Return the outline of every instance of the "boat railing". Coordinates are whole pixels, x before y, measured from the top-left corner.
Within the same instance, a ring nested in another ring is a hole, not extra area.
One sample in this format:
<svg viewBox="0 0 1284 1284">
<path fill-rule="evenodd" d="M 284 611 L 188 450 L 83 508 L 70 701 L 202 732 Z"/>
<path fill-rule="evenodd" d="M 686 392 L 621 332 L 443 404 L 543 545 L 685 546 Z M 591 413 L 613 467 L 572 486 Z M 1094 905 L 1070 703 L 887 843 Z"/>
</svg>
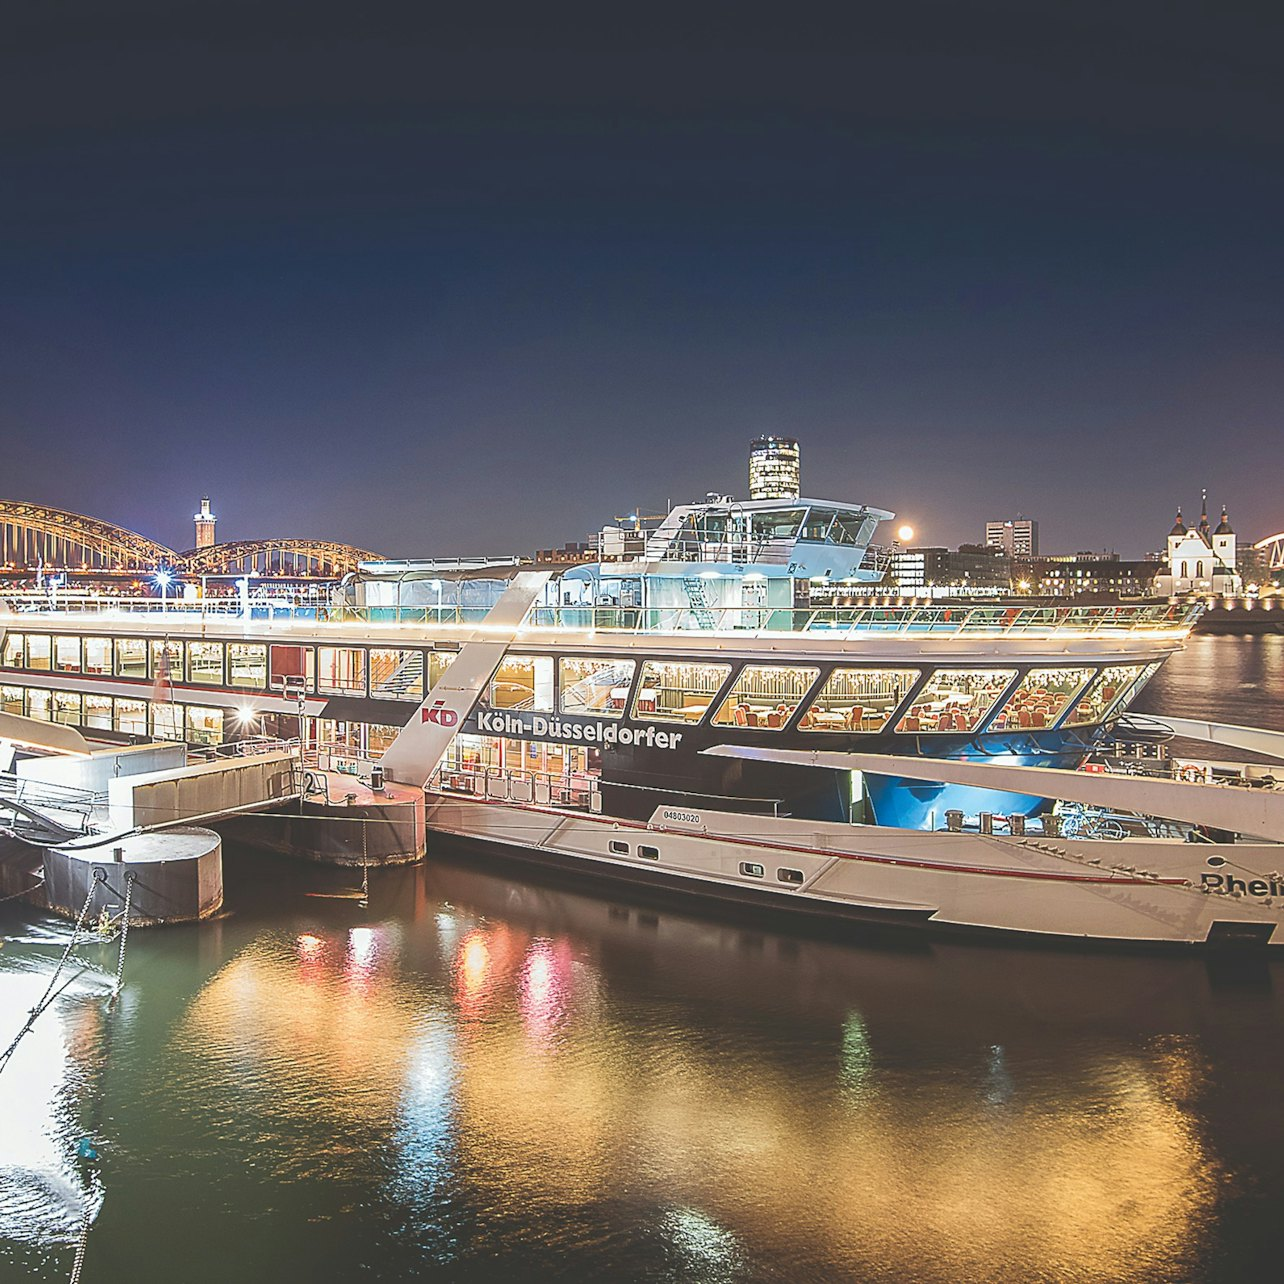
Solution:
<svg viewBox="0 0 1284 1284">
<path fill-rule="evenodd" d="M 1045 636 L 1052 634 L 1092 635 L 1183 630 L 1195 622 L 1202 604 L 1164 603 L 1107 605 L 1027 606 L 1013 605 L 957 606 L 885 606 L 794 608 L 708 606 L 700 610 L 688 606 L 654 607 L 534 607 L 527 618 L 526 627 L 657 633 L 697 631 L 738 634 L 831 634 L 841 637 L 872 634 L 928 635 Z"/>
<path fill-rule="evenodd" d="M 549 772 L 532 769 L 487 767 L 454 767 L 442 765 L 434 776 L 428 787 L 446 792 L 483 797 L 491 800 L 570 808 L 597 813 L 602 809 L 597 777 L 581 772 Z"/>
<path fill-rule="evenodd" d="M 844 637 L 874 634 L 917 636 L 1047 636 L 1057 634 L 1092 635 L 1183 630 L 1190 628 L 1204 607 L 1202 602 L 1153 602 L 1104 605 L 1024 605 L 1016 602 L 978 605 L 880 604 L 797 608 L 760 606 L 737 607 L 695 606 L 688 602 L 663 606 L 533 606 L 523 628 L 642 633 L 688 633 L 693 631 L 737 635 L 823 634 Z M 14 612 L 59 616 L 85 614 L 126 616 L 141 613 L 182 622 L 245 618 L 241 606 L 235 599 L 213 598 L 165 602 L 153 597 L 78 596 L 57 602 L 11 594 L 4 599 Z M 490 606 L 355 607 L 334 603 L 252 601 L 251 618 L 366 624 L 478 625 L 486 619 Z"/>
</svg>

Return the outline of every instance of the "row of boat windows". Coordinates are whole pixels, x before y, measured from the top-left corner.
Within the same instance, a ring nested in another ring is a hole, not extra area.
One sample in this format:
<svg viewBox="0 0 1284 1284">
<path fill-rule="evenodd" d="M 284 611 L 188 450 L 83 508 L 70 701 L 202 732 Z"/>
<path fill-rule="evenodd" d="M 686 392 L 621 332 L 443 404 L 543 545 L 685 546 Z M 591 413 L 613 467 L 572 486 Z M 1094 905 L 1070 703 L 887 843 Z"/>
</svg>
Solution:
<svg viewBox="0 0 1284 1284">
<path fill-rule="evenodd" d="M 224 742 L 226 727 L 234 724 L 234 717 L 224 708 L 138 699 L 92 693 L 11 686 L 0 686 L 0 711 L 54 723 L 113 731 L 129 735 L 217 746 Z"/>
<path fill-rule="evenodd" d="M 59 672 L 144 679 L 164 678 L 172 682 L 261 692 L 280 688 L 285 681 L 314 694 L 370 695 L 379 698 L 419 701 L 455 657 L 455 652 L 425 652 L 415 649 L 284 645 L 203 640 L 119 638 L 8 632 L 0 645 L 0 668 L 41 672 Z"/>
<path fill-rule="evenodd" d="M 220 707 L 109 695 L 98 693 L 0 685 L 0 711 L 39 720 L 142 737 L 182 741 L 193 744 L 216 745 L 265 730 L 260 716 Z M 379 758 L 402 728 L 391 724 L 354 724 L 319 718 L 311 724 L 316 741 L 323 743 L 349 742 L 364 757 Z M 292 734 L 296 725 L 292 716 L 286 718 L 286 730 Z"/>
<path fill-rule="evenodd" d="M 845 666 L 830 670 L 822 681 L 820 667 L 746 664 L 731 681 L 731 664 L 649 661 L 615 660 L 510 655 L 500 667 L 484 699 L 493 707 L 621 718 L 626 712 L 638 720 L 699 723 L 711 715 L 712 725 L 777 731 L 791 725 L 807 733 L 877 733 L 894 725 L 896 733 L 973 732 L 989 720 L 992 731 L 1089 725 L 1103 720 L 1132 699 L 1159 665 L 1052 666 L 1029 669 L 1019 678 L 1017 668 L 948 668 L 924 669 Z"/>
<path fill-rule="evenodd" d="M 830 670 L 822 682 L 819 666 L 744 665 L 731 683 L 732 664 L 646 660 L 606 659 L 599 657 L 508 656 L 501 665 L 482 700 L 491 707 L 608 717 L 695 724 L 710 717 L 714 725 L 776 731 L 791 723 L 804 732 L 880 733 L 894 722 L 897 733 L 973 732 L 992 716 L 991 730 L 1034 729 L 1099 723 L 1132 698 L 1159 665 L 1051 666 L 1028 670 L 1016 685 L 1017 668 L 941 668 L 925 672 L 920 668 L 845 666 Z M 455 658 L 455 653 L 402 648 L 371 648 L 7 633 L 0 645 L 0 668 L 152 679 L 250 691 L 280 689 L 287 682 L 308 692 L 419 701 Z"/>
<path fill-rule="evenodd" d="M 806 880 L 803 871 L 785 867 L 776 869 L 776 881 L 791 885 L 800 885 Z M 759 879 L 765 878 L 766 870 L 762 864 L 754 862 L 740 862 L 738 871 L 742 876 Z M 632 850 L 630 843 L 621 840 L 609 840 L 609 850 L 612 855 L 629 856 Z M 642 859 L 657 860 L 661 857 L 657 847 L 640 843 L 637 848 L 637 856 Z"/>
</svg>

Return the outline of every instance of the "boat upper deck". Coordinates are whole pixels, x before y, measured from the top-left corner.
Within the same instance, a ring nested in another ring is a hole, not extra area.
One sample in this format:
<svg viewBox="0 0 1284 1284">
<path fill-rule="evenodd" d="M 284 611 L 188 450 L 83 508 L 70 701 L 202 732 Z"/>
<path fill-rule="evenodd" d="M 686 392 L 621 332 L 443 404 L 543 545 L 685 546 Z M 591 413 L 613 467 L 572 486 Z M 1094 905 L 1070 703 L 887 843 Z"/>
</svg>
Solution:
<svg viewBox="0 0 1284 1284">
<path fill-rule="evenodd" d="M 856 651 L 872 655 L 1040 656 L 1168 653 L 1183 644 L 1199 608 L 1165 603 L 1114 605 L 1013 605 L 879 605 L 801 609 L 738 608 L 713 611 L 702 622 L 683 610 L 536 606 L 530 611 L 517 636 L 527 646 L 621 651 L 770 653 L 819 656 Z M 85 598 L 62 601 L 55 610 L 45 601 L 16 602 L 0 615 L 0 630 L 274 641 L 436 646 L 450 650 L 488 635 L 487 608 L 452 605 L 402 610 L 255 604 L 248 617 L 237 600 L 222 598 L 164 603 L 154 598 Z"/>
</svg>

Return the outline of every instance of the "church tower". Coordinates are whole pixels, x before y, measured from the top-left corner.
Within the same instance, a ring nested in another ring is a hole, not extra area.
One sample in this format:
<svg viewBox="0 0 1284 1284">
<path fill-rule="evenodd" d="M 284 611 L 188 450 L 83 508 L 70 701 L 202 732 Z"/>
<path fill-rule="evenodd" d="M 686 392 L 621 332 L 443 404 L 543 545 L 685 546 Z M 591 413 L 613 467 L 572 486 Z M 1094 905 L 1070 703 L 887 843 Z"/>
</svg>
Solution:
<svg viewBox="0 0 1284 1284">
<path fill-rule="evenodd" d="M 1212 543 L 1214 553 L 1222 568 L 1229 572 L 1234 572 L 1236 568 L 1236 536 L 1229 522 L 1227 507 L 1223 505 L 1220 522 L 1213 532 Z"/>
<path fill-rule="evenodd" d="M 1205 488 L 1202 491 L 1202 504 L 1200 521 L 1197 529 L 1199 534 L 1206 544 L 1211 547 L 1211 540 L 1210 536 L 1211 530 L 1207 509 L 1207 492 Z"/>
<path fill-rule="evenodd" d="M 1176 518 L 1173 526 L 1168 535 L 1168 553 L 1167 562 L 1170 567 L 1176 567 L 1179 548 L 1188 535 L 1188 529 L 1184 522 L 1180 504 L 1177 509 Z M 1177 574 L 1175 568 L 1173 574 Z"/>
</svg>

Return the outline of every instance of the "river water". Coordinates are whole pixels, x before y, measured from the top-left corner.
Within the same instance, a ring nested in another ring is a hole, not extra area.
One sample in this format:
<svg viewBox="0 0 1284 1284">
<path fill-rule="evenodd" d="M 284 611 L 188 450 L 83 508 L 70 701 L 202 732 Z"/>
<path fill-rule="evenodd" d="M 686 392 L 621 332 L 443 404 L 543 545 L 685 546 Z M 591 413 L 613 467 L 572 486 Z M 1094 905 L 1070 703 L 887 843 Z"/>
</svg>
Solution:
<svg viewBox="0 0 1284 1284">
<path fill-rule="evenodd" d="M 120 1005 L 106 1016 L 116 947 L 90 946 L 85 970 L 35 1026 L 0 1078 L 0 1280 L 67 1280 L 85 1208 L 91 1214 L 83 1281 L 550 1280 L 747 1281 L 1242 1281 L 1278 1279 L 1284 1239 L 1284 971 L 1274 964 L 1229 969 L 1186 958 L 1139 958 L 870 938 L 853 928 L 822 935 L 659 908 L 611 891 L 586 893 L 440 847 L 425 866 L 372 875 L 370 907 L 362 909 L 352 875 L 229 851 L 227 915 L 204 926 L 133 932 Z M 1146 708 L 1284 728 L 1284 638 L 1199 638 L 1156 679 Z M 45 986 L 70 931 L 61 921 L 0 905 L 0 1043 L 7 1043 Z M 84 1135 L 101 1151 L 97 1165 L 75 1159 Z"/>
</svg>

